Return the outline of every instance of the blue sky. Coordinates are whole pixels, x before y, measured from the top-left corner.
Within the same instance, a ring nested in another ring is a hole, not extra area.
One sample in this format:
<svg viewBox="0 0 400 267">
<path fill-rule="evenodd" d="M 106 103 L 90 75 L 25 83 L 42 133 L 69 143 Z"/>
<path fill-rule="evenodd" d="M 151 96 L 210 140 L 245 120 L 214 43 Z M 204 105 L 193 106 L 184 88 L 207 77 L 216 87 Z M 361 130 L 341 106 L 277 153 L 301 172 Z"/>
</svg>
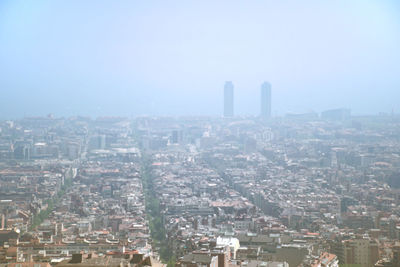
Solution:
<svg viewBox="0 0 400 267">
<path fill-rule="evenodd" d="M 380 112 L 400 112 L 400 2 L 383 0 L 295 1 L 284 0 L 268 1 L 66 1 L 25 1 L 1 0 L 0 8 L 0 118 L 45 115 L 51 112 L 57 116 L 86 115 L 94 116 L 109 115 L 222 115 L 223 85 L 226 80 L 232 80 L 235 86 L 235 113 L 241 115 L 258 115 L 260 106 L 260 85 L 265 80 L 272 84 L 273 114 L 314 111 L 340 107 L 352 108 L 353 114 L 374 114 Z"/>
</svg>

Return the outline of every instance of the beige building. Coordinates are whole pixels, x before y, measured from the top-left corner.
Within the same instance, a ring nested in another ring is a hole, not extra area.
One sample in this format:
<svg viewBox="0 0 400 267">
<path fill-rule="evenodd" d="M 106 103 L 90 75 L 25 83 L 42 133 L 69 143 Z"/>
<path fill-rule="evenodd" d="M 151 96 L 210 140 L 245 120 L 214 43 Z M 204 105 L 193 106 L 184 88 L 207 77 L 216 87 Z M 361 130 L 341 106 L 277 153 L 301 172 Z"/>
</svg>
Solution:
<svg viewBox="0 0 400 267">
<path fill-rule="evenodd" d="M 345 264 L 358 264 L 362 267 L 373 267 L 379 259 L 379 253 L 378 244 L 375 240 L 367 239 L 361 238 L 363 239 L 354 239 L 350 240 L 342 241 L 342 246 Z"/>
</svg>

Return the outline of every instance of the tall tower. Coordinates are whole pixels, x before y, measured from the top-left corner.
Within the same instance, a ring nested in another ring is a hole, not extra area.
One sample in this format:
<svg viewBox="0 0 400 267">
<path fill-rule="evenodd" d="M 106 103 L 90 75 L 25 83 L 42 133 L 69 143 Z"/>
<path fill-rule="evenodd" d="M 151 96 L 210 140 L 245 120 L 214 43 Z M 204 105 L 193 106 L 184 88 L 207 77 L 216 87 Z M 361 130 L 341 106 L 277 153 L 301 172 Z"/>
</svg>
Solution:
<svg viewBox="0 0 400 267">
<path fill-rule="evenodd" d="M 264 82 L 261 86 L 261 114 L 260 114 L 262 118 L 266 119 L 271 117 L 271 84 L 267 82 Z"/>
<path fill-rule="evenodd" d="M 234 87 L 232 82 L 230 81 L 226 81 L 224 87 L 224 117 L 233 117 L 234 113 Z"/>
</svg>

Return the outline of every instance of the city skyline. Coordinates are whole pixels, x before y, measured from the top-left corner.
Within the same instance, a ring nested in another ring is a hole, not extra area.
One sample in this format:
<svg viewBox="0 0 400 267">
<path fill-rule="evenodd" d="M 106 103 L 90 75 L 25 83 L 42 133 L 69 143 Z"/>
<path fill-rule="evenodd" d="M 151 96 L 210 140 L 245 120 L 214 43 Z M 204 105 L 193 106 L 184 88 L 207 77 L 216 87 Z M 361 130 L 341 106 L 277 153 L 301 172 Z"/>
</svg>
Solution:
<svg viewBox="0 0 400 267">
<path fill-rule="evenodd" d="M 287 120 L 271 120 L 267 123 L 259 118 L 247 118 L 149 117 L 128 118 L 110 117 L 93 119 L 84 117 L 49 119 L 35 117 L 9 121 L 0 120 L 0 264 L 10 266 L 21 264 L 33 266 L 59 267 L 78 266 L 143 266 L 135 263 L 145 259 L 147 266 L 181 267 L 190 266 L 236 267 L 255 266 L 319 266 L 320 262 L 330 267 L 352 264 L 362 267 L 399 267 L 400 259 L 400 162 L 399 149 L 400 117 L 351 117 L 348 109 L 326 110 L 323 121 L 314 116 L 294 116 Z"/>
<path fill-rule="evenodd" d="M 400 267 L 400 0 L 279 1 L 275 0 L 249 1 L 120 0 L 50 1 L 0 0 L 0 267 L 81 267 L 86 266 L 141 267 Z"/>
</svg>

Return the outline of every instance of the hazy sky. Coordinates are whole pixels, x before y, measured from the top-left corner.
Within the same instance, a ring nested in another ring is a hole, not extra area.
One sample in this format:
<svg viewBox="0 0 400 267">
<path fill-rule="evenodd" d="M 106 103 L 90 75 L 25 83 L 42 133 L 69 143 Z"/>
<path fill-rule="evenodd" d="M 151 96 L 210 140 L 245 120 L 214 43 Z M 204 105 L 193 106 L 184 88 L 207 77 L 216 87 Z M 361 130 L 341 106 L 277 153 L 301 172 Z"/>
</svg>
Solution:
<svg viewBox="0 0 400 267">
<path fill-rule="evenodd" d="M 347 106 L 356 114 L 371 114 L 383 111 L 400 113 L 400 1 L 370 0 L 324 1 L 320 0 L 230 1 L 189 1 L 113 1 L 66 0 L 62 1 L 30 1 L 0 0 L 0 118 L 12 118 L 52 113 L 57 116 L 82 115 L 221 115 L 223 110 L 223 85 L 226 80 L 233 81 L 235 88 L 235 114 L 258 115 L 260 107 L 260 84 L 266 80 L 272 84 L 273 114 L 314 111 Z"/>
</svg>

